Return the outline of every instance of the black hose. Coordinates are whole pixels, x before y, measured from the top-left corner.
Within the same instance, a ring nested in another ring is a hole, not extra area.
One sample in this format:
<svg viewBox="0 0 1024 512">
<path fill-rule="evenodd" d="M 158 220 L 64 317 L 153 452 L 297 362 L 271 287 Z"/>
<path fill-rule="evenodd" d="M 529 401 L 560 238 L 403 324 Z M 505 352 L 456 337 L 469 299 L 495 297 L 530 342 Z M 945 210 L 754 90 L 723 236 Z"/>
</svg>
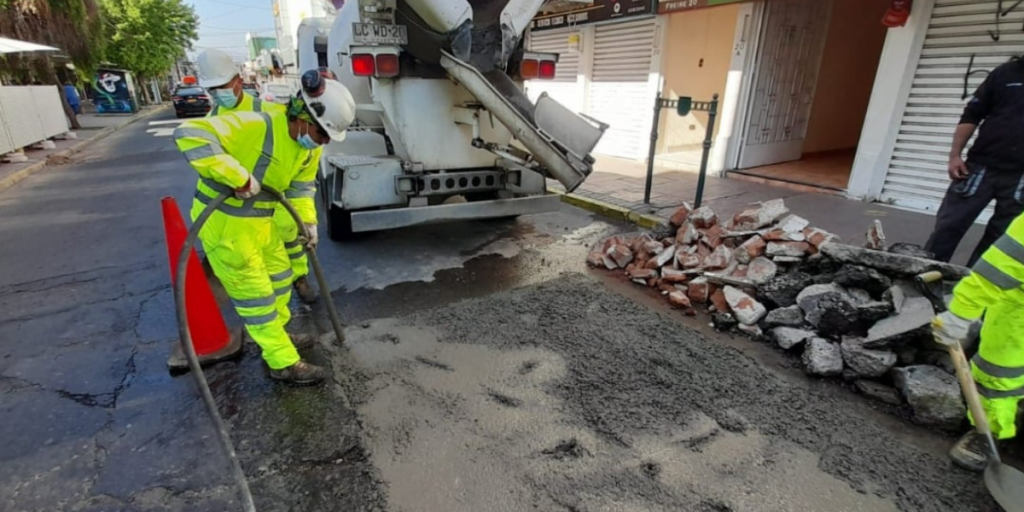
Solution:
<svg viewBox="0 0 1024 512">
<path fill-rule="evenodd" d="M 189 258 L 201 228 L 212 214 L 230 196 L 226 193 L 218 196 L 210 202 L 193 222 L 179 255 L 174 291 L 179 333 L 189 368 L 197 383 L 204 403 L 214 422 L 221 444 L 231 463 L 233 477 L 237 485 L 244 512 L 255 512 L 256 508 L 245 475 L 238 458 L 226 424 L 219 412 L 217 405 L 203 373 L 194 346 L 187 319 L 185 284 Z M 306 250 L 318 281 L 321 296 L 324 300 L 338 342 L 344 342 L 343 330 L 321 267 L 315 251 Z M 280 192 L 265 187 L 264 190 L 277 198 L 295 220 L 301 232 L 308 237 L 302 220 L 295 208 Z"/>
</svg>

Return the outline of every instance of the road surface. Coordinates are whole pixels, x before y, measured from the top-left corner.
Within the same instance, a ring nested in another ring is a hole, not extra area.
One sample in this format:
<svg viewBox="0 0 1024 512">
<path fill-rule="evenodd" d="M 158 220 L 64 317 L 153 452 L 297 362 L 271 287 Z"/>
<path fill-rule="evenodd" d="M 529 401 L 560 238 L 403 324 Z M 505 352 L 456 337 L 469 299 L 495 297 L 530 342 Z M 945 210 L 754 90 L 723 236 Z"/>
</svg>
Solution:
<svg viewBox="0 0 1024 512">
<path fill-rule="evenodd" d="M 645 292 L 583 267 L 587 245 L 610 233 L 628 229 L 567 206 L 555 213 L 506 221 L 471 222 L 381 233 L 341 245 L 324 240 L 319 251 L 350 339 L 346 347 L 324 344 L 303 355 L 332 369 L 333 381 L 320 388 L 291 388 L 270 382 L 251 342 L 242 358 L 206 372 L 236 444 L 259 510 L 431 512 L 505 510 L 585 511 L 994 510 L 978 478 L 951 467 L 944 454 L 952 439 L 912 426 L 834 383 L 806 379 L 790 359 L 767 346 L 713 334 L 700 319 L 686 319 Z M 218 511 L 239 509 L 228 467 L 190 376 L 169 377 L 163 364 L 177 336 L 158 200 L 170 194 L 186 209 L 196 179 L 169 138 L 177 122 L 167 114 L 128 128 L 80 153 L 71 165 L 51 168 L 0 194 L 0 418 L 0 511 Z M 295 330 L 330 331 L 321 310 L 296 307 Z"/>
</svg>

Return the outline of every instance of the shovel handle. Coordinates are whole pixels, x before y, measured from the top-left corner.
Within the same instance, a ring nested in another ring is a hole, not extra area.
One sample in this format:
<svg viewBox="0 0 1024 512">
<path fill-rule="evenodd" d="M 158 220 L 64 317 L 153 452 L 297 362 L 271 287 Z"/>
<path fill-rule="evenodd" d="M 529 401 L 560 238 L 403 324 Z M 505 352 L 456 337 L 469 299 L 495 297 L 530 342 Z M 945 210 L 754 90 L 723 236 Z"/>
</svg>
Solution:
<svg viewBox="0 0 1024 512">
<path fill-rule="evenodd" d="M 990 462 L 1001 462 L 991 430 L 987 415 L 982 405 L 979 393 L 970 370 L 970 366 L 965 354 L 959 342 L 948 346 L 948 352 L 956 369 L 956 373 L 965 399 L 974 421 L 976 431 L 986 438 L 989 453 L 988 454 Z"/>
</svg>

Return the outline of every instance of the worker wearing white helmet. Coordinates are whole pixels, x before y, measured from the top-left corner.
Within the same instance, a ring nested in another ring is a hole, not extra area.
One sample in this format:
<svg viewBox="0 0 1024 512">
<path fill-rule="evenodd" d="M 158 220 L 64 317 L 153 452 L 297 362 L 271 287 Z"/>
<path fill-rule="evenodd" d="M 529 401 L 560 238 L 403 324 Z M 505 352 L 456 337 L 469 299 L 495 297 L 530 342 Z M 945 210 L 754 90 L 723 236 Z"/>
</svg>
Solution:
<svg viewBox="0 0 1024 512">
<path fill-rule="evenodd" d="M 193 220 L 220 194 L 230 194 L 229 198 L 213 212 L 199 234 L 211 266 L 225 288 L 252 339 L 260 346 L 272 378 L 296 384 L 313 384 L 323 380 L 326 374 L 323 368 L 304 362 L 284 327 L 291 316 L 288 308 L 293 271 L 273 218 L 278 204 L 274 196 L 260 190 L 263 185 L 283 192 L 302 218 L 308 237 L 304 244 L 311 249 L 317 245 L 315 185 L 322 145 L 331 140 L 341 141 L 355 117 L 355 103 L 349 91 L 339 82 L 327 79 L 313 69 L 302 76 L 303 91 L 290 102 L 286 112 L 237 112 L 185 122 L 174 133 L 177 146 L 199 175 L 192 211 Z"/>
<path fill-rule="evenodd" d="M 234 112 L 245 112 L 284 111 L 283 105 L 263 101 L 244 93 L 242 86 L 243 82 L 236 64 L 228 54 L 218 49 L 207 49 L 198 55 L 197 60 L 199 86 L 209 91 L 214 100 L 214 106 L 208 115 L 213 116 Z"/>
</svg>

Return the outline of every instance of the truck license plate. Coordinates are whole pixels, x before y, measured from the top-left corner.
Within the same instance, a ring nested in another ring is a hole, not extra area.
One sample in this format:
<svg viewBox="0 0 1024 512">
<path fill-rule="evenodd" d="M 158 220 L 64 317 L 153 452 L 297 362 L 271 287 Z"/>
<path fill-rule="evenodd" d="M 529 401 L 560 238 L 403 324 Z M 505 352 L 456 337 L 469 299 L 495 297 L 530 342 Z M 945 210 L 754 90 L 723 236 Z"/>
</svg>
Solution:
<svg viewBox="0 0 1024 512">
<path fill-rule="evenodd" d="M 353 23 L 353 41 L 357 44 L 375 44 L 404 45 L 408 43 L 407 27 L 403 25 L 393 25 L 370 23 Z"/>
</svg>

